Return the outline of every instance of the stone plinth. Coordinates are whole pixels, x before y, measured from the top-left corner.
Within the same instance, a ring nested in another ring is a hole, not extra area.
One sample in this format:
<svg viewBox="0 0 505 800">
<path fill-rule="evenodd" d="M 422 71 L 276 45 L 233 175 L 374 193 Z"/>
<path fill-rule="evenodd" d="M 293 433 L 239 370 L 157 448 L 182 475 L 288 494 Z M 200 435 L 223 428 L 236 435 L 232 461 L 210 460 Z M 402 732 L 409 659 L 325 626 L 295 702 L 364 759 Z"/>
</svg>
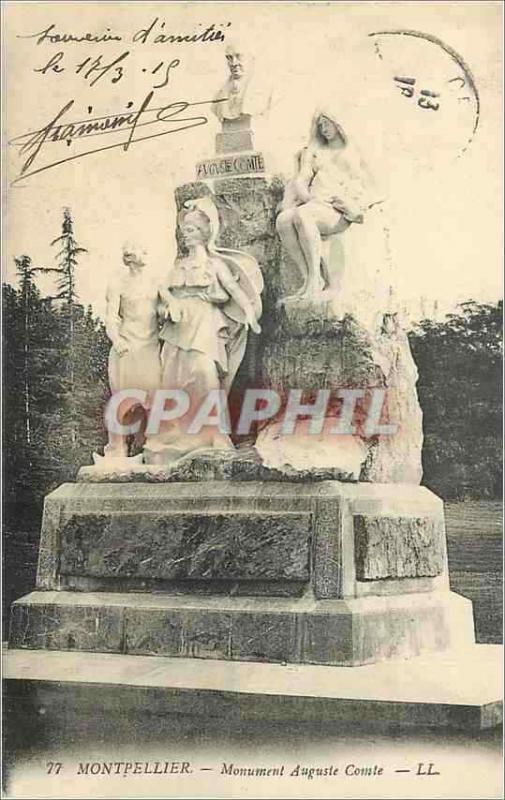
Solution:
<svg viewBox="0 0 505 800">
<path fill-rule="evenodd" d="M 222 119 L 222 129 L 216 136 L 215 157 L 206 159 L 197 163 L 196 168 L 196 181 L 211 180 L 224 177 L 232 177 L 238 175 L 264 175 L 265 167 L 263 154 L 255 151 L 253 134 L 250 115 L 242 115 L 234 119 Z"/>
<path fill-rule="evenodd" d="M 442 502 L 425 488 L 325 481 L 311 484 L 210 481 L 197 483 L 139 484 L 65 484 L 46 498 L 36 591 L 13 605 L 10 645 L 19 647 L 261 661 L 353 665 L 438 651 L 474 641 L 471 603 L 449 591 Z"/>
<path fill-rule="evenodd" d="M 151 727 L 153 717 L 170 720 L 174 713 L 218 719 L 221 724 L 254 720 L 313 722 L 319 725 L 334 721 L 341 726 L 344 721 L 366 726 L 366 730 L 384 730 L 384 726 L 405 727 L 460 728 L 468 733 L 500 725 L 503 715 L 502 647 L 494 645 L 473 645 L 463 649 L 411 659 L 358 667 L 329 667 L 293 664 L 272 664 L 143 656 L 57 651 L 10 650 L 4 653 L 3 670 L 7 703 L 18 713 L 23 710 L 39 715 L 42 707 L 59 731 L 62 720 L 70 721 L 68 730 L 74 730 L 87 714 L 94 731 L 114 720 L 114 730 L 123 731 L 136 720 Z"/>
<path fill-rule="evenodd" d="M 253 135 L 251 129 L 247 130 L 225 131 L 216 135 L 216 153 L 239 153 L 245 151 L 249 151 L 253 149 Z"/>
<path fill-rule="evenodd" d="M 216 154 L 229 153 L 238 153 L 253 150 L 253 133 L 251 125 L 251 115 L 242 114 L 238 117 L 233 119 L 222 119 L 222 130 L 216 136 Z"/>
<path fill-rule="evenodd" d="M 471 603 L 450 592 L 318 601 L 312 598 L 202 597 L 162 594 L 63 591 L 59 592 L 33 592 L 13 604 L 9 647 L 21 649 L 38 649 L 202 658 L 236 661 L 278 662 L 351 666 L 438 652 L 472 643 Z"/>
</svg>

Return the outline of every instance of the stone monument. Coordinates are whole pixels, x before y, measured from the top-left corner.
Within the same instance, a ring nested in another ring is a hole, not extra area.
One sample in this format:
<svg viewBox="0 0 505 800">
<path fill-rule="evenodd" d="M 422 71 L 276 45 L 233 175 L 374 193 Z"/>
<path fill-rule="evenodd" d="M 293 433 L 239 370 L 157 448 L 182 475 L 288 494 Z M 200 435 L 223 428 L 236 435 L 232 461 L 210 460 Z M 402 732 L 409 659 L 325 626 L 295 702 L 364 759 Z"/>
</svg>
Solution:
<svg viewBox="0 0 505 800">
<path fill-rule="evenodd" d="M 289 435 L 284 428 L 286 407 L 247 437 L 237 436 L 187 447 L 173 429 L 145 442 L 144 463 L 127 468 L 83 467 L 76 483 L 63 485 L 46 497 L 36 591 L 17 601 L 12 608 L 10 647 L 232 660 L 354 666 L 439 652 L 474 642 L 471 602 L 450 591 L 442 500 L 420 485 L 422 432 L 416 389 L 416 369 L 396 311 L 379 307 L 374 330 L 347 311 L 340 292 L 339 271 L 346 233 L 351 226 L 365 226 L 372 203 L 364 173 L 336 119 L 317 111 L 308 149 L 297 160 L 297 174 L 288 186 L 264 176 L 225 176 L 211 187 L 201 180 L 178 187 L 176 199 L 181 218 L 181 256 L 162 289 L 161 314 L 166 320 L 161 336 L 160 387 L 198 386 L 194 391 L 223 390 L 235 401 L 248 387 L 274 389 L 284 398 L 298 390 L 300 432 Z M 230 79 L 218 96 L 223 128 L 217 147 L 253 147 L 247 127 L 230 128 L 227 123 L 245 122 L 249 90 L 235 54 L 229 53 Z M 324 389 L 328 403 L 316 407 L 310 398 Z M 314 420 L 320 426 L 316 434 L 308 429 Z M 341 424 L 340 434 L 325 429 Z M 373 431 L 366 422 L 375 415 Z"/>
<path fill-rule="evenodd" d="M 270 98 L 265 99 L 264 93 L 260 92 L 256 85 L 253 57 L 236 44 L 230 43 L 226 48 L 226 59 L 229 72 L 229 77 L 214 98 L 212 111 L 221 124 L 221 130 L 216 136 L 215 149 L 217 157 L 199 162 L 196 167 L 196 180 L 209 180 L 230 175 L 260 175 L 265 172 L 264 155 L 254 149 L 252 122 L 253 118 L 266 113 L 270 104 Z"/>
</svg>

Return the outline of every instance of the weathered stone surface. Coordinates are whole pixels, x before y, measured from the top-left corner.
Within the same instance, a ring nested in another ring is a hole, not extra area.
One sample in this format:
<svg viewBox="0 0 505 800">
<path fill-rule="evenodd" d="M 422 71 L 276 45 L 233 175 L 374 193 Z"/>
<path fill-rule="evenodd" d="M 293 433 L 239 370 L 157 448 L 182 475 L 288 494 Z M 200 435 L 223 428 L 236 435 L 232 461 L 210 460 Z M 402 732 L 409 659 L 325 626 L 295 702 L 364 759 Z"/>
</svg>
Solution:
<svg viewBox="0 0 505 800">
<path fill-rule="evenodd" d="M 276 468 L 263 462 L 256 449 L 251 447 L 235 450 L 213 450 L 207 454 L 189 455 L 170 465 L 158 466 L 145 464 L 130 466 L 127 470 L 118 467 L 110 461 L 102 460 L 98 465 L 81 467 L 77 476 L 77 482 L 102 483 L 163 483 L 213 481 L 252 481 L 298 483 L 338 480 L 342 481 L 357 480 L 357 476 L 350 470 L 339 469 L 332 467 L 316 467 L 308 466 L 297 468 L 281 462 Z"/>
<path fill-rule="evenodd" d="M 322 480 L 302 483 L 221 480 L 199 482 L 197 492 L 193 483 L 82 483 L 64 485 L 47 497 L 46 506 L 52 512 L 44 517 L 37 587 L 41 589 L 69 588 L 78 591 L 139 591 L 247 596 L 299 596 L 308 585 L 319 599 L 437 591 L 448 589 L 442 502 L 425 488 Z M 433 545 L 441 555 L 443 567 L 437 577 L 396 577 L 356 580 L 353 515 L 399 519 L 429 518 L 437 521 L 439 536 Z"/>
<path fill-rule="evenodd" d="M 336 503 L 322 496 L 316 503 L 314 514 L 313 573 L 312 582 L 314 594 L 317 599 L 337 598 L 343 596 L 343 554 L 344 538 L 343 531 L 345 506 L 343 502 Z"/>
<path fill-rule="evenodd" d="M 422 413 L 419 403 L 416 386 L 418 374 L 406 333 L 395 323 L 390 324 L 391 330 L 382 330 L 376 337 L 374 343 L 374 358 L 380 365 L 386 389 L 386 409 L 384 415 L 398 427 L 393 435 L 380 436 L 370 443 L 368 457 L 362 468 L 361 480 L 377 482 L 387 482 L 420 484 L 423 474 L 421 457 L 423 440 Z"/>
<path fill-rule="evenodd" d="M 266 385 L 281 387 L 286 391 L 290 388 L 302 389 L 307 392 L 323 389 L 360 388 L 383 385 L 382 378 L 373 358 L 373 343 L 367 331 L 359 325 L 353 317 L 347 316 L 341 319 L 324 303 L 318 307 L 312 303 L 305 307 L 286 306 L 278 310 L 278 327 L 275 334 L 266 345 L 263 361 L 263 377 Z"/>
<path fill-rule="evenodd" d="M 361 581 L 395 578 L 432 577 L 442 574 L 444 566 L 444 533 L 439 521 L 433 518 L 413 517 L 396 517 L 355 515 L 353 519 L 355 542 L 356 576 Z"/>
<path fill-rule="evenodd" d="M 44 498 L 44 505 L 41 536 L 39 547 L 38 570 L 38 575 L 43 577 L 43 584 L 37 583 L 38 588 L 59 588 L 59 560 L 60 540 L 59 536 L 62 507 L 58 497 L 52 492 Z"/>
<path fill-rule="evenodd" d="M 337 435 L 331 432 L 331 427 L 337 423 L 334 417 L 326 417 L 322 431 L 316 434 L 310 433 L 311 419 L 297 421 L 294 433 L 284 433 L 282 421 L 268 425 L 259 434 L 255 446 L 260 453 L 266 467 L 286 473 L 304 473 L 309 475 L 313 472 L 344 474 L 346 480 L 357 483 L 361 470 L 361 465 L 367 454 L 366 447 L 359 437 L 352 435 Z M 317 471 L 310 467 L 315 459 L 318 464 Z"/>
<path fill-rule="evenodd" d="M 303 662 L 315 664 L 342 664 L 353 660 L 352 653 L 352 644 L 353 618 L 343 606 L 339 613 L 335 613 L 335 608 L 328 605 L 328 614 L 324 613 L 325 600 L 320 605 L 322 613 L 309 615 L 305 618 L 303 646 Z"/>
<path fill-rule="evenodd" d="M 272 322 L 272 334 L 265 345 L 262 357 L 262 385 L 274 386 L 286 399 L 290 390 L 302 390 L 304 403 L 314 403 L 320 390 L 330 390 L 331 394 L 326 413 L 328 423 L 338 418 L 341 412 L 341 401 L 337 398 L 338 389 L 358 389 L 364 391 L 364 397 L 357 401 L 353 418 L 355 450 L 361 449 L 350 463 L 349 445 L 343 436 L 326 434 L 323 446 L 314 441 L 312 464 L 348 471 L 362 481 L 405 483 L 419 484 L 422 477 L 422 416 L 416 392 L 417 373 L 406 335 L 395 326 L 390 332 L 369 331 L 350 314 L 342 316 L 338 308 L 338 302 L 294 299 L 278 308 Z M 294 433 L 279 437 L 276 428 L 278 421 L 269 421 L 258 437 L 256 448 L 267 465 L 270 451 L 275 446 L 290 452 L 290 464 L 307 464 L 306 445 L 299 425 Z M 376 422 L 396 426 L 388 433 L 367 432 L 366 423 L 372 406 L 372 389 L 384 389 L 382 412 Z"/>
<path fill-rule="evenodd" d="M 295 613 L 273 614 L 263 613 L 259 619 L 252 613 L 240 613 L 233 616 L 231 635 L 231 656 L 233 660 L 283 662 L 296 662 L 300 660 L 297 637 L 298 620 Z"/>
<path fill-rule="evenodd" d="M 309 463 L 320 468 L 332 468 L 349 474 L 356 480 L 372 480 L 378 473 L 377 446 L 381 447 L 381 482 L 419 482 L 420 474 L 408 470 L 412 461 L 420 463 L 421 442 L 406 439 L 403 427 L 399 436 L 404 444 L 402 448 L 396 447 L 396 435 L 372 436 L 365 429 L 372 402 L 372 389 L 385 389 L 385 376 L 376 357 L 374 340 L 370 333 L 349 314 L 341 318 L 328 299 L 319 303 L 296 300 L 279 308 L 273 323 L 274 333 L 265 345 L 262 360 L 262 385 L 275 386 L 286 400 L 290 390 L 302 390 L 304 403 L 314 403 L 322 389 L 331 392 L 326 410 L 324 428 L 317 436 L 304 434 L 303 422 L 298 422 L 293 433 L 279 433 L 284 407 L 280 410 L 278 418 L 268 422 L 258 435 L 255 447 L 266 465 L 278 467 L 282 456 L 286 463 L 297 468 L 306 468 Z M 340 389 L 358 389 L 365 393 L 356 403 L 352 421 L 355 432 L 350 436 L 333 433 L 342 412 L 342 400 L 337 396 Z"/>
<path fill-rule="evenodd" d="M 180 654 L 184 657 L 221 659 L 228 661 L 231 657 L 231 649 L 230 632 L 232 623 L 231 616 L 224 611 L 213 611 L 204 609 L 196 613 L 184 613 L 184 620 Z"/>
<path fill-rule="evenodd" d="M 125 652 L 130 654 L 179 656 L 182 650 L 184 617 L 182 609 L 171 609 L 169 613 L 155 609 L 127 607 L 124 614 L 125 636 L 124 646 Z"/>
<path fill-rule="evenodd" d="M 204 583 L 211 581 L 217 593 L 252 594 L 271 593 L 275 595 L 298 594 L 309 579 L 310 520 L 312 487 L 300 486 L 294 491 L 289 484 L 249 482 L 221 482 L 202 482 L 197 493 L 190 483 L 152 485 L 142 484 L 69 484 L 61 487 L 46 499 L 53 512 L 45 518 L 41 538 L 41 551 L 44 555 L 39 564 L 37 587 L 43 589 L 73 588 L 79 591 L 183 590 L 181 583 L 187 582 L 186 591 L 202 592 Z M 175 515 L 176 529 L 170 521 Z M 220 531 L 226 533 L 222 542 Z"/>
<path fill-rule="evenodd" d="M 210 579 L 221 578 L 240 578 L 308 580 L 310 521 L 309 515 L 286 512 L 281 514 L 238 513 L 178 514 L 168 510 L 164 513 L 155 512 L 139 514 L 74 514 L 61 527 L 60 574 L 113 577 L 184 578 Z"/>
<path fill-rule="evenodd" d="M 127 610 L 125 623 L 126 637 L 125 651 L 134 654 L 255 661 L 296 661 L 296 613 L 272 614 L 261 610 L 256 613 L 240 610 L 233 611 L 228 605 L 221 611 L 202 608 L 190 610 L 172 609 L 165 611 L 159 609 Z"/>
<path fill-rule="evenodd" d="M 315 601 L 308 596 L 298 599 L 266 598 L 209 598 L 191 599 L 168 595 L 104 593 L 100 595 L 65 592 L 34 593 L 18 601 L 14 608 L 9 646 L 33 649 L 74 650 L 230 660 L 352 665 L 396 658 L 405 658 L 473 643 L 473 625 L 470 601 L 446 591 L 412 596 L 378 597 Z M 98 595 L 102 606 L 96 608 Z"/>
<path fill-rule="evenodd" d="M 77 650 L 105 652 L 120 652 L 122 648 L 122 610 L 117 607 L 108 607 L 101 604 L 100 599 L 96 597 L 96 605 L 80 606 L 77 597 L 75 605 L 61 605 L 57 602 L 46 604 L 38 603 L 32 604 L 15 603 L 12 607 L 11 628 L 9 640 L 11 647 L 59 650 Z"/>
</svg>

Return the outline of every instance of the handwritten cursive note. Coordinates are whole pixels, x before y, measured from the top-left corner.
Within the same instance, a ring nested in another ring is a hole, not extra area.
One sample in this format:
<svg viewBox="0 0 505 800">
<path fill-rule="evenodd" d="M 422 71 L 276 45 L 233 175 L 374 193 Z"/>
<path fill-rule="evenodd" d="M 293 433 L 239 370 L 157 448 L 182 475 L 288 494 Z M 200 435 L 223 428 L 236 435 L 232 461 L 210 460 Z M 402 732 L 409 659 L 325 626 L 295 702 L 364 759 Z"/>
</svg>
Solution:
<svg viewBox="0 0 505 800">
<path fill-rule="evenodd" d="M 37 129 L 19 133 L 9 140 L 9 144 L 17 148 L 20 161 L 19 171 L 12 183 L 16 184 L 46 170 L 62 166 L 74 160 L 116 148 L 127 152 L 134 143 L 181 132 L 208 123 L 207 115 L 187 110 L 197 106 L 210 106 L 212 99 L 164 99 L 153 104 L 155 93 L 171 85 L 175 74 L 184 69 L 184 61 L 171 53 L 167 58 L 160 50 L 161 58 L 135 58 L 145 44 L 204 46 L 225 40 L 225 32 L 232 24 L 196 26 L 196 30 L 184 32 L 171 30 L 165 20 L 156 17 L 147 24 L 128 34 L 108 27 L 101 31 L 61 31 L 53 22 L 34 32 L 17 34 L 17 38 L 30 42 L 34 49 L 34 62 L 28 66 L 47 86 L 48 81 L 77 81 L 76 93 L 81 99 L 83 86 L 91 90 L 98 84 L 116 85 L 133 77 L 135 86 L 140 76 L 148 83 L 144 99 L 127 101 L 125 109 L 105 110 L 97 116 L 92 95 L 82 108 L 77 107 L 75 96 L 48 114 L 48 121 Z M 91 137 L 105 137 L 108 143 L 95 146 L 82 148 L 81 143 Z M 102 45 L 102 52 L 96 54 L 96 48 L 86 53 L 87 45 Z M 149 133 L 139 134 L 139 129 L 150 128 Z"/>
</svg>

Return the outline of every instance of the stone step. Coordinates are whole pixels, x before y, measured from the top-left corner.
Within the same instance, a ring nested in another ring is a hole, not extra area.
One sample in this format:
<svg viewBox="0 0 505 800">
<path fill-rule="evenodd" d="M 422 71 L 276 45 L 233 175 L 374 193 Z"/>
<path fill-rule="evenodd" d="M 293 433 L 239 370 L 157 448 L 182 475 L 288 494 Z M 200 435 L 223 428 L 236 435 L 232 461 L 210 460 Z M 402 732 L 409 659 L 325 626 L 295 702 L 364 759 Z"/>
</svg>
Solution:
<svg viewBox="0 0 505 800">
<path fill-rule="evenodd" d="M 474 645 L 446 653 L 356 667 L 335 667 L 269 664 L 88 653 L 9 650 L 4 653 L 3 676 L 8 694 L 30 700 L 40 715 L 46 710 L 64 717 L 70 713 L 118 715 L 131 721 L 131 714 L 158 715 L 177 713 L 218 717 L 221 721 L 262 719 L 328 722 L 333 721 L 375 725 L 390 724 L 413 728 L 422 726 L 463 728 L 467 731 L 493 727 L 500 724 L 502 717 L 502 647 L 495 645 Z"/>
<path fill-rule="evenodd" d="M 98 652 L 230 660 L 343 665 L 349 666 L 394 658 L 405 658 L 471 644 L 474 640 L 471 601 L 447 591 L 353 598 L 342 600 L 317 600 L 310 592 L 300 598 L 203 596 L 151 593 L 36 591 L 15 602 L 12 607 L 9 647 L 26 649 Z"/>
</svg>

